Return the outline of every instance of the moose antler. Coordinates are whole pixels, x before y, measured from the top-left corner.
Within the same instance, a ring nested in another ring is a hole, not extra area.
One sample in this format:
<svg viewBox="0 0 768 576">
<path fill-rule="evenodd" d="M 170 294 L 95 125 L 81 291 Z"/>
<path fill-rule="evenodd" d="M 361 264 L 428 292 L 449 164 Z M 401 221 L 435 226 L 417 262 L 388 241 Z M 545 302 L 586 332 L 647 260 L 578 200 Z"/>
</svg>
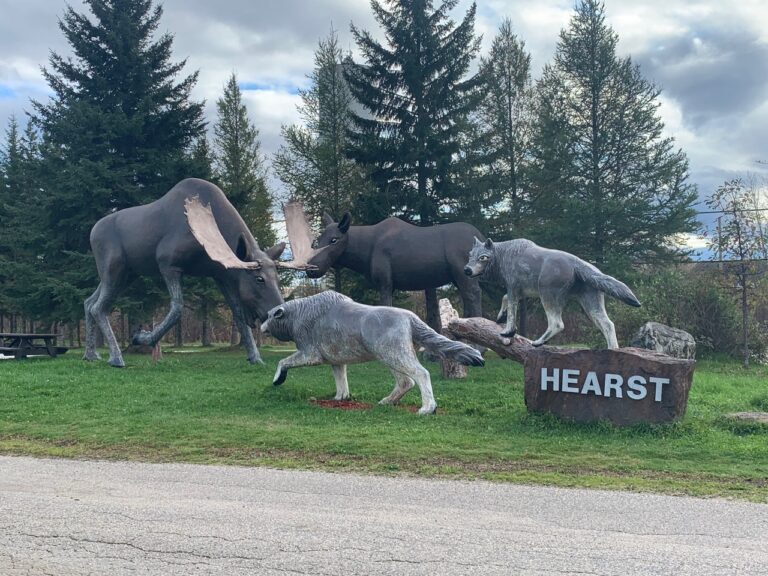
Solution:
<svg viewBox="0 0 768 576">
<path fill-rule="evenodd" d="M 283 206 L 287 232 L 291 248 L 291 252 L 293 256 L 293 260 L 289 262 L 279 262 L 277 267 L 299 270 L 308 270 L 315 269 L 318 267 L 307 264 L 314 256 L 326 248 L 316 250 L 312 248 L 313 236 L 302 204 L 297 201 L 291 201 Z"/>
<path fill-rule="evenodd" d="M 229 269 L 251 269 L 256 270 L 262 267 L 261 262 L 245 262 L 239 259 L 226 242 L 222 235 L 216 222 L 210 206 L 202 204 L 198 196 L 185 199 L 185 212 L 189 226 L 194 236 L 212 260 Z"/>
</svg>

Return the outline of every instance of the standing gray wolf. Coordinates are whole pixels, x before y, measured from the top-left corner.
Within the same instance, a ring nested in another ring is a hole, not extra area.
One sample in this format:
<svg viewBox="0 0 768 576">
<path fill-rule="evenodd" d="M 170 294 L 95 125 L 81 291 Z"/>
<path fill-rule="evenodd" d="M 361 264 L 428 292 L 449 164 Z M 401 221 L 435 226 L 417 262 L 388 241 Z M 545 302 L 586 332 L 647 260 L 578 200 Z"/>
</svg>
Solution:
<svg viewBox="0 0 768 576">
<path fill-rule="evenodd" d="M 478 277 L 482 281 L 500 284 L 506 288 L 506 296 L 502 303 L 501 317 L 506 306 L 506 324 L 502 335 L 511 336 L 515 334 L 515 317 L 518 301 L 526 296 L 539 296 L 548 320 L 547 330 L 531 344 L 541 346 L 563 329 L 562 311 L 569 298 L 575 298 L 595 325 L 599 328 L 606 340 L 608 348 L 618 348 L 614 325 L 606 313 L 604 302 L 604 293 L 616 298 L 629 305 L 637 307 L 642 306 L 633 293 L 625 284 L 601 272 L 594 266 L 569 253 L 540 247 L 531 241 L 523 239 L 494 243 L 489 239 L 483 243 L 476 239 L 464 271 L 467 276 Z"/>
<path fill-rule="evenodd" d="M 349 392 L 346 371 L 346 364 L 378 360 L 388 367 L 396 382 L 395 388 L 379 404 L 396 404 L 415 383 L 420 387 L 422 403 L 419 414 L 433 413 L 437 407 L 432 391 L 430 374 L 419 362 L 415 354 L 414 343 L 421 345 L 428 351 L 441 357 L 448 357 L 466 365 L 483 366 L 484 361 L 480 353 L 472 347 L 446 338 L 435 332 L 410 311 L 391 307 L 362 305 L 334 291 L 327 291 L 316 295 L 287 302 L 270 310 L 267 319 L 261 326 L 261 330 L 283 341 L 294 340 L 298 351 L 279 361 L 273 384 L 280 385 L 286 380 L 288 368 L 331 363 L 336 384 L 336 400 L 349 399 Z"/>
</svg>

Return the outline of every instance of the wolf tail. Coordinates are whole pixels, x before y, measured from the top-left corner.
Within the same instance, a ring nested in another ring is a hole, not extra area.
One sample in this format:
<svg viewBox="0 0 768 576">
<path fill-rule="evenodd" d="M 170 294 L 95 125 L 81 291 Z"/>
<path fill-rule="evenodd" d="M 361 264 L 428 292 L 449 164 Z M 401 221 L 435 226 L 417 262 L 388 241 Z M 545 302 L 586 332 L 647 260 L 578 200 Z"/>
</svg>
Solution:
<svg viewBox="0 0 768 576">
<path fill-rule="evenodd" d="M 620 281 L 608 275 L 604 274 L 594 267 L 584 262 L 579 262 L 576 266 L 576 272 L 579 278 L 587 284 L 631 306 L 640 307 L 641 304 L 629 287 Z"/>
<path fill-rule="evenodd" d="M 429 352 L 441 357 L 452 359 L 464 365 L 479 366 L 484 366 L 484 360 L 479 351 L 463 343 L 449 339 L 439 334 L 414 315 L 411 319 L 412 335 L 413 341 L 422 346 Z"/>
</svg>

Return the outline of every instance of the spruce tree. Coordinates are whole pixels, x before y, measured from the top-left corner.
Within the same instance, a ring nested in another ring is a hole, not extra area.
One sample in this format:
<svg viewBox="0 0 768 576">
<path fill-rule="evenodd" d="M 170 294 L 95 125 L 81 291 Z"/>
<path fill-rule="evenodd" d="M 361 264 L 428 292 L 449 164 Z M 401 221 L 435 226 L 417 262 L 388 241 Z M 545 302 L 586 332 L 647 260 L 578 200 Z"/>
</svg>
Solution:
<svg viewBox="0 0 768 576">
<path fill-rule="evenodd" d="M 527 165 L 530 159 L 530 101 L 532 90 L 530 66 L 531 58 L 525 47 L 525 43 L 514 34 L 511 20 L 505 19 L 492 43 L 489 56 L 481 58 L 481 72 L 486 85 L 485 95 L 479 107 L 478 116 L 483 134 L 482 140 L 487 162 L 486 166 L 490 200 L 488 207 L 498 207 L 493 212 L 495 222 L 491 223 L 494 236 L 502 240 L 506 236 L 523 237 L 530 210 L 530 192 L 527 180 Z"/>
<path fill-rule="evenodd" d="M 266 180 L 267 172 L 258 137 L 258 131 L 249 118 L 235 74 L 233 73 L 226 83 L 222 97 L 217 100 L 218 117 L 214 127 L 214 154 L 217 180 L 233 205 L 241 214 L 262 248 L 272 246 L 276 239 L 273 227 L 272 209 L 273 199 L 268 189 Z"/>
<path fill-rule="evenodd" d="M 43 73 L 53 93 L 49 102 L 33 102 L 34 120 L 42 133 L 42 178 L 43 200 L 40 207 L 44 221 L 44 237 L 38 249 L 41 265 L 51 279 L 49 295 L 59 313 L 74 317 L 82 317 L 82 299 L 98 284 L 93 263 L 87 256 L 90 230 L 96 221 L 110 212 L 158 199 L 187 173 L 185 151 L 204 128 L 202 103 L 190 100 L 190 92 L 197 79 L 197 72 L 176 81 L 186 62 L 171 62 L 172 34 L 156 35 L 163 9 L 151 0 L 83 0 L 89 13 L 78 13 L 71 6 L 66 9 L 58 25 L 74 53 L 70 58 L 53 52 Z M 134 296 L 144 302 L 144 285 Z"/>
<path fill-rule="evenodd" d="M 432 0 L 372 0 L 371 4 L 376 20 L 383 29 L 388 44 L 382 45 L 368 32 L 352 27 L 352 32 L 365 61 L 356 65 L 350 58 L 344 69 L 352 94 L 364 109 L 353 117 L 351 157 L 368 168 L 378 189 L 378 197 L 365 199 L 375 210 L 369 210 L 371 221 L 396 214 L 426 226 L 450 218 L 459 189 L 452 185 L 462 126 L 470 112 L 475 109 L 482 94 L 482 84 L 478 75 L 467 77 L 469 67 L 479 48 L 479 40 L 474 36 L 475 4 L 471 6 L 459 24 L 453 23 L 448 14 L 457 4 L 457 0 L 443 0 L 436 9 Z"/>
<path fill-rule="evenodd" d="M 692 204 L 696 199 L 696 187 L 688 182 L 688 163 L 685 154 L 675 147 L 674 139 L 663 136 L 663 124 L 658 113 L 660 90 L 643 78 L 639 68 L 629 57 L 621 58 L 616 55 L 618 36 L 606 23 L 603 3 L 596 0 L 583 0 L 578 3 L 569 27 L 562 30 L 553 63 L 546 66 L 537 88 L 536 118 L 533 134 L 533 162 L 531 168 L 531 188 L 536 197 L 536 238 L 550 247 L 566 249 L 611 271 L 618 272 L 628 270 L 631 262 L 667 261 L 679 254 L 669 240 L 674 234 L 696 230 Z"/>
<path fill-rule="evenodd" d="M 320 40 L 314 56 L 314 68 L 309 78 L 311 83 L 309 88 L 300 92 L 302 103 L 298 109 L 303 123 L 282 127 L 282 134 L 285 141 L 274 157 L 273 164 L 275 171 L 288 188 L 291 197 L 301 200 L 309 217 L 317 222 L 325 210 L 338 218 L 346 211 L 352 211 L 359 222 L 364 216 L 358 212 L 357 199 L 369 187 L 363 169 L 345 155 L 349 142 L 347 133 L 351 123 L 352 97 L 343 74 L 343 54 L 335 31 L 331 30 L 328 37 Z M 334 268 L 334 288 L 341 292 L 341 270 Z"/>
</svg>

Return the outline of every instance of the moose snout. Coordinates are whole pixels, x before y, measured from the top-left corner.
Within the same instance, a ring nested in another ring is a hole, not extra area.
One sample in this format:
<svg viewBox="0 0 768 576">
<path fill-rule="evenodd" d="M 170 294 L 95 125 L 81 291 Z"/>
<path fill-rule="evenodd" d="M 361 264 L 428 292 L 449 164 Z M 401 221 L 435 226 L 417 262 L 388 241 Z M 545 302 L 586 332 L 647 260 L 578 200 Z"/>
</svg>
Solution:
<svg viewBox="0 0 768 576">
<path fill-rule="evenodd" d="M 464 271 L 465 275 L 471 277 L 473 274 L 473 270 L 469 266 L 465 266 L 464 269 Z"/>
</svg>

